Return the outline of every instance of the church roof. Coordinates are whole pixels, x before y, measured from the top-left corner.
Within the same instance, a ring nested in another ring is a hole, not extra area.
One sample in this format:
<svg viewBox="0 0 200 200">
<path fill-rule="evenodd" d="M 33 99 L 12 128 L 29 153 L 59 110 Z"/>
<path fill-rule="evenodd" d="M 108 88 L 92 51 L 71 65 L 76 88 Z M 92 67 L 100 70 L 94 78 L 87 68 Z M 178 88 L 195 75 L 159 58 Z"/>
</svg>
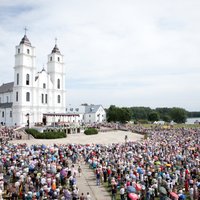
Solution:
<svg viewBox="0 0 200 200">
<path fill-rule="evenodd" d="M 25 34 L 20 43 L 21 44 L 25 44 L 29 46 L 31 46 L 31 44 L 29 40 L 26 35 L 27 34 Z"/>
<path fill-rule="evenodd" d="M 0 87 L 0 93 L 12 92 L 13 90 L 14 82 L 10 82 L 8 83 L 2 84 Z"/>
<path fill-rule="evenodd" d="M 51 53 L 56 53 L 61 54 L 59 49 L 58 48 L 56 43 Z"/>
<path fill-rule="evenodd" d="M 85 113 L 96 113 L 101 106 L 102 105 L 87 105 L 89 106 L 85 106 Z"/>
</svg>

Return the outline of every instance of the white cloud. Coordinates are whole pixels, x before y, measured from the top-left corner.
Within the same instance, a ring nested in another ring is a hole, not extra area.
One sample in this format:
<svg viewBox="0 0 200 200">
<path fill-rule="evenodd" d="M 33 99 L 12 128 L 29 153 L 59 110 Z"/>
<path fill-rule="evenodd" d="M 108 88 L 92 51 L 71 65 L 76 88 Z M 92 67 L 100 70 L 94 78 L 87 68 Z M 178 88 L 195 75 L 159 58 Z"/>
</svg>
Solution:
<svg viewBox="0 0 200 200">
<path fill-rule="evenodd" d="M 117 0 L 104 0 L 98 1 L 90 0 L 80 1 L 82 0 L 43 1 L 8 0 L 0 2 L 0 21 L 1 25 L 0 30 L 0 56 L 1 62 L 0 73 L 6 75 L 1 77 L 1 83 L 13 80 L 14 50 L 15 45 L 18 44 L 23 36 L 23 27 L 26 26 L 30 29 L 27 34 L 32 44 L 36 47 L 37 61 L 37 66 L 39 70 L 47 61 L 47 56 L 51 51 L 54 45 L 54 38 L 58 37 L 58 45 L 61 51 L 65 55 L 67 86 L 67 90 L 69 91 L 68 102 L 76 102 L 77 104 L 85 102 L 94 103 L 101 103 L 106 106 L 113 104 L 128 106 L 141 105 L 153 107 L 162 106 L 180 106 L 190 110 L 200 110 L 199 104 L 200 96 L 198 93 L 200 87 L 198 83 L 200 74 L 200 61 L 199 57 L 200 47 L 200 27 L 199 23 L 200 17 L 199 9 L 200 3 L 198 0 L 171 0 L 167 1 L 155 0 L 150 1 L 146 0 L 140 0 L 136 1 L 128 0 L 123 1 Z"/>
</svg>

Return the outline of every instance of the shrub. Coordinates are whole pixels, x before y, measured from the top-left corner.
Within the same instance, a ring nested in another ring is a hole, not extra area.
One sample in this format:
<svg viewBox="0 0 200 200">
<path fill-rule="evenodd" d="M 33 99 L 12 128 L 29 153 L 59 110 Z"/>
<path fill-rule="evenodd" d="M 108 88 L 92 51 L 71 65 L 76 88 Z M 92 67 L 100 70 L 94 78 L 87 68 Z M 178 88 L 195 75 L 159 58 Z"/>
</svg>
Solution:
<svg viewBox="0 0 200 200">
<path fill-rule="evenodd" d="M 137 123 L 142 124 L 148 124 L 149 123 L 148 120 L 144 120 L 142 119 L 137 121 L 139 122 Z"/>
<path fill-rule="evenodd" d="M 66 137 L 66 133 L 63 131 L 59 131 L 61 130 L 57 131 L 53 130 L 54 131 L 48 131 L 40 132 L 35 129 L 25 129 L 25 130 L 27 134 L 31 134 L 34 138 L 39 139 L 51 139 L 64 138 Z"/>
<path fill-rule="evenodd" d="M 91 135 L 98 134 L 98 131 L 94 128 L 89 128 L 87 129 L 83 132 L 87 135 Z"/>
</svg>

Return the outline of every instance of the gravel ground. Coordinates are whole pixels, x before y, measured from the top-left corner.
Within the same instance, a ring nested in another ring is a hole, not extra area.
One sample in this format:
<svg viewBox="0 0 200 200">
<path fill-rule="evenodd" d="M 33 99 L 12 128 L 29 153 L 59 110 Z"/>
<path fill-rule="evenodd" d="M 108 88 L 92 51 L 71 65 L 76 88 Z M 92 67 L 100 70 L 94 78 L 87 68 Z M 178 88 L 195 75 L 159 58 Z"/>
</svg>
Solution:
<svg viewBox="0 0 200 200">
<path fill-rule="evenodd" d="M 117 143 L 121 143 L 125 141 L 125 135 L 127 135 L 128 139 L 128 141 L 134 141 L 142 139 L 143 137 L 142 135 L 126 131 L 112 131 L 108 132 L 101 132 L 96 135 L 91 135 L 89 136 L 82 133 L 76 134 L 70 134 L 66 137 L 68 138 L 58 139 L 51 139 L 47 140 L 41 139 L 19 140 L 9 141 L 16 144 L 19 143 L 27 143 L 28 145 L 37 144 L 42 144 L 49 145 L 57 143 L 55 144 L 65 144 L 69 143 L 74 144 L 106 144 Z"/>
</svg>

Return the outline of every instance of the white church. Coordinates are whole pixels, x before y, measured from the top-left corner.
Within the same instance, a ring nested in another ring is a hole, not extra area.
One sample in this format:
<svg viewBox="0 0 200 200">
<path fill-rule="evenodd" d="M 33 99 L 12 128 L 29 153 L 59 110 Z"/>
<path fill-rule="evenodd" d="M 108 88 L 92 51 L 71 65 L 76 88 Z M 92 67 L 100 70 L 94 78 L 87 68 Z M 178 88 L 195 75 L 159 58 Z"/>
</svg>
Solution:
<svg viewBox="0 0 200 200">
<path fill-rule="evenodd" d="M 66 108 L 66 100 L 65 77 L 65 69 L 62 55 L 56 44 L 51 52 L 48 56 L 47 65 L 47 69 L 43 69 L 37 73 L 35 61 L 36 57 L 35 50 L 25 33 L 19 44 L 16 47 L 15 54 L 14 77 L 14 82 L 5 83 L 0 86 L 0 124 L 8 126 L 33 126 L 37 124 L 52 124 L 56 122 L 65 122 L 69 123 L 73 122 L 82 123 L 100 123 L 106 121 L 106 115 L 105 111 L 101 105 L 82 106 L 77 110 L 70 107 Z"/>
<path fill-rule="evenodd" d="M 37 122 L 45 122 L 45 113 L 65 113 L 65 98 L 66 94 L 65 85 L 65 71 L 63 59 L 63 56 L 60 52 L 56 44 L 51 52 L 48 56 L 47 67 L 47 71 L 43 68 L 40 72 L 36 72 L 35 59 L 36 59 L 35 48 L 31 43 L 25 34 L 18 45 L 16 47 L 15 54 L 14 77 L 14 82 L 6 83 L 0 86 L 0 124 L 9 126 L 13 125 L 20 126 L 25 126 L 28 122 L 30 126 Z"/>
</svg>

